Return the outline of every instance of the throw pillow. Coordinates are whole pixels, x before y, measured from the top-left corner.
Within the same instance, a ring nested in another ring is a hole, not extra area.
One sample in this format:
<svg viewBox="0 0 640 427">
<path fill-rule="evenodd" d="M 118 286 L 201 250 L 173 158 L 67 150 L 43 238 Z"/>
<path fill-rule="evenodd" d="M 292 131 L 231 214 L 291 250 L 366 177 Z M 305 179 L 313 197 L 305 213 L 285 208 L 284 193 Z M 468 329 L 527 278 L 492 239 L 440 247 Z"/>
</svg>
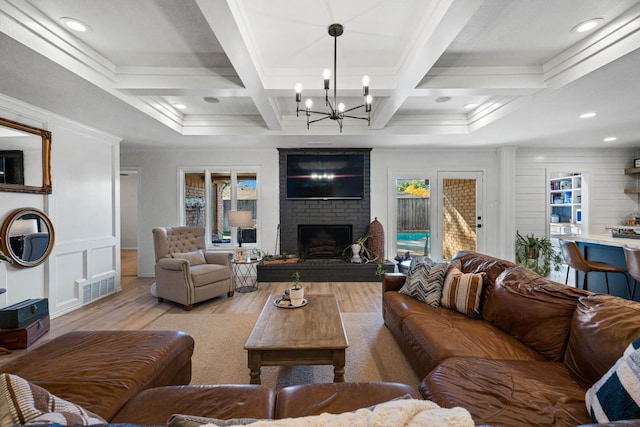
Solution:
<svg viewBox="0 0 640 427">
<path fill-rule="evenodd" d="M 0 425 L 50 424 L 69 425 L 81 425 L 104 424 L 105 420 L 75 404 L 55 396 L 39 386 L 32 384 L 20 377 L 5 373 L 0 375 Z"/>
<path fill-rule="evenodd" d="M 594 422 L 603 423 L 612 421 L 636 419 L 640 418 L 640 337 L 628 346 L 621 357 L 607 373 L 590 388 L 586 391 L 585 400 L 586 406 Z"/>
<path fill-rule="evenodd" d="M 176 258 L 186 259 L 190 265 L 195 265 L 206 264 L 206 260 L 203 253 L 202 249 L 192 252 L 182 253 L 173 253 L 171 257 Z"/>
<path fill-rule="evenodd" d="M 426 303 L 435 307 L 439 307 L 442 293 L 443 280 L 448 267 L 448 263 L 431 264 L 430 260 L 413 263 L 405 283 L 398 293 L 408 295 L 422 302 Z"/>
<path fill-rule="evenodd" d="M 480 318 L 480 298 L 482 291 L 484 273 L 463 273 L 453 264 L 446 273 L 442 293 L 441 306 L 455 310 L 468 316 L 474 318 Z"/>
</svg>

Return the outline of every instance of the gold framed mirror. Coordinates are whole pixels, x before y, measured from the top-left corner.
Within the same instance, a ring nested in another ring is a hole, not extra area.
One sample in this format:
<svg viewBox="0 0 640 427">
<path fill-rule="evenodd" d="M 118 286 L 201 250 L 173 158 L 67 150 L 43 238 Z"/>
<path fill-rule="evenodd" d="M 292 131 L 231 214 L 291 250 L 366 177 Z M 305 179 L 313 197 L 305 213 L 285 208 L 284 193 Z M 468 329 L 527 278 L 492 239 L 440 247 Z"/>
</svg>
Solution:
<svg viewBox="0 0 640 427">
<path fill-rule="evenodd" d="M 33 267 L 44 262 L 52 251 L 55 239 L 54 229 L 51 221 L 45 213 L 35 208 L 25 208 L 12 211 L 3 223 L 0 232 L 0 246 L 3 253 L 13 261 L 12 265 L 18 268 Z"/>
<path fill-rule="evenodd" d="M 52 190 L 50 165 L 51 157 L 51 132 L 26 125 L 11 120 L 0 118 L 0 191 L 12 192 L 50 194 Z"/>
</svg>

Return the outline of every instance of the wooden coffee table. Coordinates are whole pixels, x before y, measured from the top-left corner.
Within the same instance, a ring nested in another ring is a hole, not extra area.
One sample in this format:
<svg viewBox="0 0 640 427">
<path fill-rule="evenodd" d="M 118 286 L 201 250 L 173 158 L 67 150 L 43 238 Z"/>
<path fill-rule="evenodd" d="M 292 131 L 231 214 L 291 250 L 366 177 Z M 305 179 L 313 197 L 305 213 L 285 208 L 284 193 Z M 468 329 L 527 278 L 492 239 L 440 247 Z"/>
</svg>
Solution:
<svg viewBox="0 0 640 427">
<path fill-rule="evenodd" d="M 278 308 L 273 301 L 280 296 L 271 294 L 268 299 L 244 347 L 248 352 L 248 364 L 251 384 L 261 384 L 260 375 L 261 366 L 326 365 L 334 365 L 334 382 L 344 382 L 345 350 L 349 345 L 336 296 L 327 294 L 307 295 L 308 305 L 297 308 Z"/>
</svg>

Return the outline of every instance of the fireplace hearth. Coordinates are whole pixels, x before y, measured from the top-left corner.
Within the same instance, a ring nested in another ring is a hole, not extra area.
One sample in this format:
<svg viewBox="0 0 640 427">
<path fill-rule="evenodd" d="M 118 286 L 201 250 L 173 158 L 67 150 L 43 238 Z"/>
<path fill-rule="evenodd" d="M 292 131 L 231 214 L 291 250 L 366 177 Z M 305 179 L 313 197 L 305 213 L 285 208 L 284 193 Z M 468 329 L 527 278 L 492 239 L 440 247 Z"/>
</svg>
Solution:
<svg viewBox="0 0 640 427">
<path fill-rule="evenodd" d="M 304 260 L 323 259 L 340 259 L 344 257 L 343 252 L 352 242 L 352 225 L 312 225 L 298 225 L 298 257 Z"/>
</svg>

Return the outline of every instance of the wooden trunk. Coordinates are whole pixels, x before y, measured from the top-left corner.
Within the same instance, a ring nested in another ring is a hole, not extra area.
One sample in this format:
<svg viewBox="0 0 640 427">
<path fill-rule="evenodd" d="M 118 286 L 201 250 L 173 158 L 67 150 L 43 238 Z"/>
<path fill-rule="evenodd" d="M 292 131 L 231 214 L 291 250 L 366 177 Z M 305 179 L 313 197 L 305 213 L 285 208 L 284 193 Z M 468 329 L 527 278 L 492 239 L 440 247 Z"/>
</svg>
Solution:
<svg viewBox="0 0 640 427">
<path fill-rule="evenodd" d="M 50 319 L 48 315 L 43 318 L 35 321 L 25 327 L 13 329 L 0 329 L 0 347 L 3 347 L 7 349 L 23 349 L 28 347 L 39 338 L 50 330 Z"/>
</svg>

